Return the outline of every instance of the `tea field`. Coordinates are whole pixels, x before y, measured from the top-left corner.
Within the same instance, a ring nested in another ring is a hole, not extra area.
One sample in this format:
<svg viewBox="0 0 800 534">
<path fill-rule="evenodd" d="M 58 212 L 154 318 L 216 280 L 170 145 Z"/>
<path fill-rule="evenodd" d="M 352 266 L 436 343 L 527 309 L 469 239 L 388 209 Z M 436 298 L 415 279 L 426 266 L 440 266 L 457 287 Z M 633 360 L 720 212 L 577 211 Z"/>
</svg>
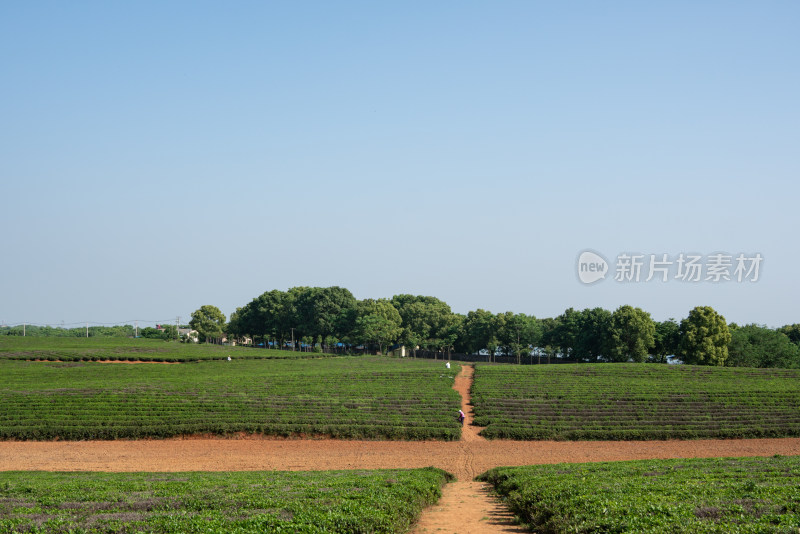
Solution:
<svg viewBox="0 0 800 534">
<path fill-rule="evenodd" d="M 383 357 L 341 357 L 299 360 L 286 359 L 262 360 L 203 361 L 170 365 L 0 360 L 0 439 L 43 440 L 59 439 L 70 440 L 133 438 L 163 438 L 180 435 L 250 433 L 284 436 L 300 435 L 348 438 L 416 440 L 429 439 L 458 440 L 461 429 L 454 416 L 460 407 L 460 396 L 451 388 L 460 366 L 448 370 L 439 362 L 391 359 Z"/>
<path fill-rule="evenodd" d="M 485 427 L 481 433 L 484 437 L 524 440 L 628 440 L 779 437 L 800 436 L 800 370 L 729 368 L 632 364 L 602 364 L 539 366 L 496 366 L 478 364 L 471 393 L 476 425 Z"/>
<path fill-rule="evenodd" d="M 563 464 L 521 467 L 499 467 L 478 477 L 492 484 L 513 512 L 536 532 L 559 533 L 563 532 L 698 533 L 796 533 L 800 527 L 800 457 L 790 457 L 653 460 L 584 464 Z"/>
<path fill-rule="evenodd" d="M 452 477 L 440 469 L 427 468 L 411 470 L 400 469 L 365 471 L 286 472 L 193 472 L 171 473 L 0 472 L 0 533 L 23 532 L 59 533 L 95 532 L 212 533 L 286 532 L 299 533 L 339 532 L 344 533 L 368 532 L 381 533 L 405 532 L 418 517 L 423 507 L 436 502 L 441 494 L 441 487 Z"/>
<path fill-rule="evenodd" d="M 0 336 L 0 359 L 62 361 L 121 361 L 178 362 L 204 360 L 227 360 L 228 355 L 235 359 L 318 358 L 332 355 L 309 352 L 298 352 L 247 347 L 236 347 L 199 343 L 184 343 L 143 338 L 135 339 L 111 337 L 80 338 Z"/>
</svg>

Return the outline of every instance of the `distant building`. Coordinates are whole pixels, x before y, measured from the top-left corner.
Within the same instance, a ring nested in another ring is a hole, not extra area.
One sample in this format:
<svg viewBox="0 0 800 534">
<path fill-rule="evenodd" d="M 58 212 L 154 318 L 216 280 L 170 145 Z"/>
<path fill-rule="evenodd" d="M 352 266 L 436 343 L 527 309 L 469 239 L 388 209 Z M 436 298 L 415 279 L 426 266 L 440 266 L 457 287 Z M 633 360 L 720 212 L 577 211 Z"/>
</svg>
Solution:
<svg viewBox="0 0 800 534">
<path fill-rule="evenodd" d="M 253 342 L 252 338 L 246 336 L 239 338 L 228 339 L 227 336 L 222 339 L 223 344 L 227 344 L 231 346 L 235 346 L 239 345 L 246 346 L 252 346 Z"/>
<path fill-rule="evenodd" d="M 186 339 L 192 342 L 197 343 L 199 339 L 199 334 L 197 331 L 190 328 L 179 328 L 178 331 L 179 336 L 182 338 L 186 337 Z"/>
</svg>

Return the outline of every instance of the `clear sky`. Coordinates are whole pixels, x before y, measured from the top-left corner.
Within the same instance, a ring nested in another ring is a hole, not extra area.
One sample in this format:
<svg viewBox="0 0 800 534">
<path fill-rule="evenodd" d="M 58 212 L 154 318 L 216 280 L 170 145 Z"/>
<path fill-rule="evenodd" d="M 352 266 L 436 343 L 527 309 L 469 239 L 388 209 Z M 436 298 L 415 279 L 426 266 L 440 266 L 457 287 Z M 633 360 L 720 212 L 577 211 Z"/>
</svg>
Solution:
<svg viewBox="0 0 800 534">
<path fill-rule="evenodd" d="M 711 305 L 731 321 L 777 326 L 799 322 L 798 297 L 800 202 L 800 3 L 795 1 L 545 2 L 526 1 L 314 2 L 158 1 L 0 2 L 0 156 L 2 251 L 0 262 L 0 321 L 4 323 L 105 323 L 182 321 L 203 304 L 214 304 L 227 315 L 264 291 L 303 285 L 348 287 L 358 299 L 407 293 L 437 296 L 461 314 L 479 308 L 555 317 L 566 308 L 640 306 L 658 320 L 685 317 L 693 306 Z M 616 257 L 626 254 L 762 255 L 757 282 L 677 281 L 613 281 Z M 589 248 L 608 258 L 610 274 L 597 284 L 583 285 L 577 277 L 577 256 Z"/>
</svg>

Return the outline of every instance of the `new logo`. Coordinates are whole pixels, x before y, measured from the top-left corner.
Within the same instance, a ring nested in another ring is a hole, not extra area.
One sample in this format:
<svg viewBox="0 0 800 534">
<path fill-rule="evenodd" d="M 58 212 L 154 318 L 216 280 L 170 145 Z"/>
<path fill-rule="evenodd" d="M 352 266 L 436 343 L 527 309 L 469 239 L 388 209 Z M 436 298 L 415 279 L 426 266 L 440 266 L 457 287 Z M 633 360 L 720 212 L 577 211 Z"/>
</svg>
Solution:
<svg viewBox="0 0 800 534">
<path fill-rule="evenodd" d="M 585 284 L 591 284 L 596 282 L 605 278 L 609 270 L 608 263 L 605 258 L 597 253 L 590 250 L 585 250 L 578 255 L 577 266 L 577 274 L 580 281 Z"/>
</svg>

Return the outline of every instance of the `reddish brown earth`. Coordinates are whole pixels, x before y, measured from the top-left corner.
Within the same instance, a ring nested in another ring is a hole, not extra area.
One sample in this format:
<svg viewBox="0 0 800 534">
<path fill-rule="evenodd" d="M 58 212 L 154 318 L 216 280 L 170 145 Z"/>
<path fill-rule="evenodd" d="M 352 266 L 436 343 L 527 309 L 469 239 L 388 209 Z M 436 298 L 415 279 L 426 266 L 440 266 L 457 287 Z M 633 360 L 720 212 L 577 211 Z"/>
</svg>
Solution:
<svg viewBox="0 0 800 534">
<path fill-rule="evenodd" d="M 438 442 L 350 441 L 319 439 L 297 440 L 253 438 L 227 439 L 205 438 L 130 441 L 36 442 L 0 442 L 0 471 L 22 470 L 75 471 L 225 471 L 248 470 L 312 470 L 438 467 L 456 475 L 459 481 L 446 486 L 441 502 L 424 514 L 415 532 L 457 532 L 461 533 L 514 532 L 516 527 L 510 526 L 507 514 L 489 494 L 486 486 L 470 481 L 477 475 L 495 466 L 614 461 L 642 459 L 742 456 L 800 455 L 800 438 L 624 442 L 526 442 L 484 439 L 477 435 L 479 429 L 467 425 L 461 442 Z M 464 376 L 457 377 L 454 387 L 462 393 L 464 411 L 469 423 L 473 419 L 468 396 L 472 367 L 464 366 Z"/>
<path fill-rule="evenodd" d="M 112 360 L 98 360 L 91 363 L 110 363 L 133 364 L 157 364 L 176 365 L 183 362 L 168 362 L 148 361 L 138 360 L 134 361 Z"/>
<path fill-rule="evenodd" d="M 743 456 L 800 455 L 800 438 L 626 442 L 520 442 L 499 440 L 470 442 L 419 442 L 192 438 L 180 439 L 128 441 L 98 441 L 0 442 L 0 471 L 19 470 L 86 471 L 151 471 L 304 470 L 439 467 L 454 474 L 461 480 L 467 480 L 495 466 L 632 460 L 637 459 Z"/>
<path fill-rule="evenodd" d="M 170 365 L 182 363 L 183 362 L 164 362 L 141 360 L 127 361 L 129 360 L 94 360 L 89 362 L 83 361 L 76 361 L 68 360 L 70 361 L 60 360 L 52 360 L 37 359 L 29 361 L 48 363 L 56 362 L 65 363 L 108 363 L 131 364 L 166 364 Z"/>
</svg>

